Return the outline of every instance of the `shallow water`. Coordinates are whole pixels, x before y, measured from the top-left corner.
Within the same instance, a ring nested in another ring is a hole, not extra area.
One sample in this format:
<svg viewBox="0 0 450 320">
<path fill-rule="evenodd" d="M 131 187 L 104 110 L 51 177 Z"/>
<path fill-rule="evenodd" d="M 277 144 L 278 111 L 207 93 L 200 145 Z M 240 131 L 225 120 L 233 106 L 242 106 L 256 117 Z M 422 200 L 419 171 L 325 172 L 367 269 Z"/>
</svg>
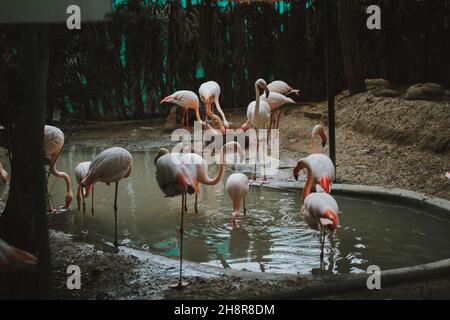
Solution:
<svg viewBox="0 0 450 320">
<path fill-rule="evenodd" d="M 320 255 L 319 233 L 309 229 L 299 216 L 300 203 L 298 193 L 252 187 L 246 199 L 248 212 L 246 216 L 240 215 L 238 230 L 232 230 L 231 225 L 232 204 L 224 189 L 226 178 L 231 172 L 229 167 L 225 177 L 219 185 L 212 187 L 202 187 L 199 199 L 199 215 L 195 214 L 193 208 L 194 196 L 190 196 L 188 202 L 188 213 L 185 217 L 185 259 L 210 265 L 267 272 L 307 274 L 320 267 Z M 447 258 L 450 251 L 450 222 L 410 208 L 360 199 L 336 197 L 341 211 L 340 220 L 341 227 L 337 233 L 326 238 L 324 269 L 336 273 L 348 273 L 365 272 L 368 266 L 375 264 L 384 269 L 408 266 Z M 132 177 L 119 183 L 118 206 L 118 221 L 119 243 L 142 249 L 176 258 L 179 254 L 178 232 L 180 220 L 181 197 L 165 198 L 155 181 L 154 152 L 134 152 L 134 169 Z M 114 220 L 113 207 L 114 187 L 100 183 L 95 186 L 95 216 L 90 216 L 91 198 L 87 199 L 87 209 L 85 218 L 76 209 L 74 168 L 80 162 L 89 160 L 102 149 L 73 147 L 62 153 L 57 164 L 58 170 L 66 170 L 71 174 L 74 191 L 72 210 L 66 215 L 52 216 L 52 225 L 60 228 L 63 221 L 64 229 L 80 236 L 112 241 L 114 233 Z M 51 178 L 49 185 L 55 206 L 64 204 L 64 182 Z M 216 167 L 212 165 L 209 175 L 215 175 Z"/>
</svg>

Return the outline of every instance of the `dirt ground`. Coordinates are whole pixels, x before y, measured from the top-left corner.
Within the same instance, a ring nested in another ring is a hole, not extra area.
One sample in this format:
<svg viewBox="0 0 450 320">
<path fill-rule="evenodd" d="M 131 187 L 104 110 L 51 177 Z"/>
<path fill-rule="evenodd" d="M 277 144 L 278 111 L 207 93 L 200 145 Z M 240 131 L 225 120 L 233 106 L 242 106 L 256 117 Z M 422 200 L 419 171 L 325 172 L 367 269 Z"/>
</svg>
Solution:
<svg viewBox="0 0 450 320">
<path fill-rule="evenodd" d="M 400 98 L 379 98 L 368 92 L 352 97 L 341 94 L 336 99 L 337 182 L 401 188 L 423 193 L 429 196 L 450 200 L 450 180 L 443 177 L 446 171 L 450 171 L 450 106 L 448 101 L 405 101 Z M 169 289 L 168 285 L 176 281 L 176 261 L 160 261 L 130 253 L 121 248 L 118 255 L 115 249 L 100 243 L 87 243 L 79 241 L 64 233 L 51 231 L 51 240 L 56 297 L 66 299 L 139 299 L 226 298 L 230 299 L 248 297 L 295 289 L 308 282 L 306 278 L 289 279 L 278 281 L 251 277 L 228 276 L 219 272 L 209 275 L 187 269 L 186 274 L 191 284 L 184 292 Z M 161 131 L 164 121 L 142 121 L 103 123 L 86 123 L 72 122 L 58 125 L 65 132 L 68 145 L 109 147 L 115 145 L 122 146 L 132 150 L 146 150 L 169 143 L 170 133 Z M 286 107 L 280 125 L 282 170 L 276 180 L 292 179 L 292 168 L 300 158 L 307 156 L 310 151 L 310 130 L 320 121 L 326 122 L 326 102 Z M 373 296 L 362 292 L 328 297 L 335 299 L 372 298 L 386 299 L 419 298 L 446 298 L 450 297 L 448 280 L 428 284 L 416 284 L 402 286 Z M 66 268 L 69 263 L 83 266 L 83 290 L 67 290 L 66 285 Z M 239 127 L 245 120 L 245 108 L 226 113 L 233 127 Z M 321 151 L 328 153 L 327 147 Z"/>
</svg>

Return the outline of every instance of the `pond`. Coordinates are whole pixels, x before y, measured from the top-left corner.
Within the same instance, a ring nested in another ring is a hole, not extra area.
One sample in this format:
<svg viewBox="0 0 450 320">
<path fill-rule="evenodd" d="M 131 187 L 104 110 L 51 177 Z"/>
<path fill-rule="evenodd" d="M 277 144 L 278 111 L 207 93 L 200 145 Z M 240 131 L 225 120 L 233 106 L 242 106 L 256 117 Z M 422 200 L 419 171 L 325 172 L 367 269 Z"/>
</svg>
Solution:
<svg viewBox="0 0 450 320">
<path fill-rule="evenodd" d="M 235 269 L 277 273 L 308 274 L 320 267 L 320 248 L 318 232 L 309 229 L 299 216 L 300 204 L 299 193 L 287 190 L 251 187 L 246 202 L 248 212 L 246 216 L 241 215 L 238 221 L 239 227 L 234 231 L 231 224 L 232 204 L 225 191 L 225 182 L 232 169 L 229 165 L 222 183 L 212 187 L 201 186 L 198 216 L 193 209 L 194 196 L 188 197 L 188 213 L 185 218 L 184 259 L 204 264 Z M 335 197 L 342 212 L 340 216 L 340 228 L 336 234 L 327 236 L 324 259 L 324 269 L 334 273 L 352 273 L 365 272 L 368 266 L 375 264 L 384 269 L 395 268 L 430 262 L 446 258 L 450 252 L 450 222 L 413 208 L 368 200 L 345 197 Z M 165 198 L 155 179 L 155 167 L 153 162 L 155 152 L 133 152 L 134 166 L 132 177 L 119 183 L 118 206 L 118 225 L 119 243 L 170 257 L 179 257 L 179 232 L 181 197 Z M 77 211 L 75 197 L 76 185 L 74 169 L 79 162 L 87 161 L 103 150 L 92 148 L 72 147 L 62 152 L 57 164 L 58 170 L 65 170 L 71 175 L 74 192 L 74 201 L 62 226 L 53 215 L 53 226 L 81 236 L 112 242 L 114 234 L 114 218 L 113 209 L 114 187 L 99 183 L 95 186 L 95 216 L 90 216 L 91 198 L 87 199 L 87 208 L 85 217 Z M 63 181 L 51 178 L 49 184 L 55 205 L 63 205 L 65 187 Z M 216 174 L 217 166 L 210 166 L 210 175 Z"/>
</svg>

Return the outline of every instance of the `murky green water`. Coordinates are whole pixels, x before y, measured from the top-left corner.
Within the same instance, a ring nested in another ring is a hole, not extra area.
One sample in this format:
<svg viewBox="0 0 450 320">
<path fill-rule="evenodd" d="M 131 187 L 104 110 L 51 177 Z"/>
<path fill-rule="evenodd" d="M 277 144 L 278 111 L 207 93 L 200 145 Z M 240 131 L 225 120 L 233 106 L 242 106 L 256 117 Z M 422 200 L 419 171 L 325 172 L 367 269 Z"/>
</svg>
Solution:
<svg viewBox="0 0 450 320">
<path fill-rule="evenodd" d="M 185 256 L 187 260 L 213 265 L 258 271 L 282 273 L 309 273 L 320 266 L 319 256 L 320 250 L 318 233 L 309 229 L 299 217 L 300 200 L 296 192 L 251 188 L 246 201 L 249 214 L 240 217 L 238 230 L 231 230 L 231 220 L 232 204 L 224 190 L 226 176 L 221 183 L 214 187 L 202 187 L 198 215 L 193 212 L 193 196 L 189 198 L 185 227 Z M 369 265 L 376 264 L 383 269 L 400 267 L 429 262 L 450 257 L 450 222 L 404 207 L 397 207 L 386 204 L 340 197 L 336 197 L 342 213 L 340 217 L 341 227 L 337 234 L 327 237 L 325 256 L 325 269 L 338 273 L 360 272 L 366 270 Z M 165 198 L 156 183 L 152 152 L 134 152 L 134 171 L 131 178 L 122 181 L 119 185 L 119 242 L 135 247 L 148 249 L 153 252 L 172 257 L 178 256 L 178 234 L 181 198 Z M 86 236 L 112 241 L 114 233 L 113 203 L 114 187 L 98 183 L 95 189 L 95 217 L 90 216 L 90 199 L 88 199 L 86 217 L 77 214 L 75 198 L 71 211 L 67 216 L 66 230 Z M 77 163 L 89 160 L 102 150 L 76 148 L 72 147 L 61 154 L 57 168 L 67 170 L 73 178 L 74 194 L 77 189 L 73 171 Z M 64 183 L 57 180 L 52 191 L 56 205 L 63 205 Z M 52 217 L 53 222 L 62 222 L 60 218 Z M 217 171 L 213 166 L 211 175 Z"/>
</svg>

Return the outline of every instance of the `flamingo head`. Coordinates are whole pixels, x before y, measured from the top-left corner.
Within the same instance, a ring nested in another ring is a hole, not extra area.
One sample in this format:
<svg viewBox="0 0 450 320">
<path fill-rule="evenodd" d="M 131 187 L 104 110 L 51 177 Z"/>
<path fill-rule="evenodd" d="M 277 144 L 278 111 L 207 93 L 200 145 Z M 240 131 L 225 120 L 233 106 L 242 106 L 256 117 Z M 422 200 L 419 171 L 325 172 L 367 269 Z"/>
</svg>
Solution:
<svg viewBox="0 0 450 320">
<path fill-rule="evenodd" d="M 268 98 L 270 93 L 269 87 L 268 86 L 265 80 L 261 78 L 262 79 L 258 79 L 255 83 L 256 86 L 261 90 L 260 93 L 265 92 L 265 97 Z"/>
<path fill-rule="evenodd" d="M 339 219 L 337 215 L 333 210 L 329 209 L 326 209 L 324 213 L 324 218 L 321 219 L 321 222 L 324 227 L 330 231 L 336 231 L 339 225 Z"/>
<path fill-rule="evenodd" d="M 160 101 L 160 104 L 167 103 L 172 103 L 184 108 L 191 108 L 193 109 L 198 108 L 199 104 L 198 98 L 196 94 L 191 91 L 183 90 L 174 93 L 164 98 Z"/>
<path fill-rule="evenodd" d="M 330 193 L 331 185 L 331 180 L 329 176 L 324 175 L 324 176 L 321 177 L 319 182 L 321 187 L 326 193 Z"/>
<path fill-rule="evenodd" d="M 325 146 L 327 142 L 327 137 L 325 133 L 325 131 L 322 125 L 320 123 L 313 128 L 312 135 L 313 137 L 317 135 L 321 138 L 322 147 L 326 147 Z"/>
<path fill-rule="evenodd" d="M 300 171 L 306 168 L 304 163 L 302 162 L 304 161 L 299 161 L 299 162 L 295 168 L 294 167 L 293 173 L 295 180 L 298 181 L 298 179 Z"/>
<path fill-rule="evenodd" d="M 73 199 L 73 195 L 71 191 L 67 192 L 67 193 L 65 197 L 65 202 L 64 209 L 68 209 Z"/>
</svg>

